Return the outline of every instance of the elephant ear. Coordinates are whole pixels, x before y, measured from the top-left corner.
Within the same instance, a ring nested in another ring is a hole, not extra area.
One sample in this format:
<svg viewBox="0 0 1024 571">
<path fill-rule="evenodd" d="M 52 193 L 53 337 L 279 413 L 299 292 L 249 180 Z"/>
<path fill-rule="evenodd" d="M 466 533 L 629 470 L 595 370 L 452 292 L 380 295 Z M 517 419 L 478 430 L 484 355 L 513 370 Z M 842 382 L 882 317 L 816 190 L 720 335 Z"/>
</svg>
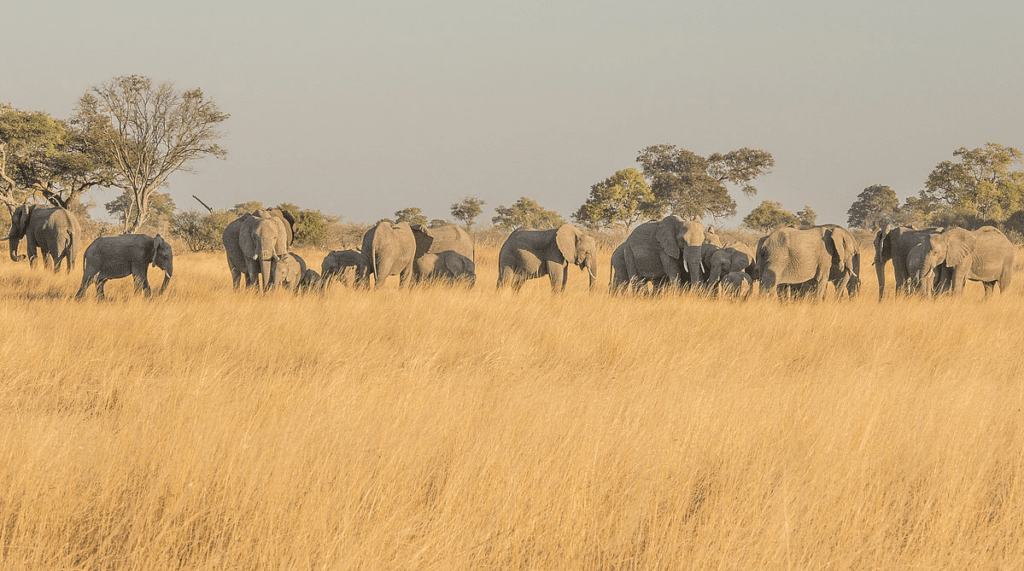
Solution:
<svg viewBox="0 0 1024 571">
<path fill-rule="evenodd" d="M 676 238 L 675 226 L 671 221 L 666 219 L 659 222 L 656 232 L 656 238 L 662 250 L 673 259 L 679 259 L 681 253 Z"/>
<path fill-rule="evenodd" d="M 577 246 L 579 239 L 578 230 L 570 224 L 564 224 L 556 231 L 555 240 L 558 249 L 566 261 L 570 263 L 575 263 L 577 258 Z"/>
<path fill-rule="evenodd" d="M 292 244 L 294 237 L 294 226 L 297 220 L 293 214 L 288 210 L 278 209 L 285 222 L 284 227 L 286 234 L 286 248 Z"/>
<path fill-rule="evenodd" d="M 167 243 L 162 239 L 162 237 L 159 233 L 152 239 L 152 254 L 150 262 L 153 267 L 156 267 L 156 260 L 159 252 L 162 245 Z"/>
<path fill-rule="evenodd" d="M 429 250 L 434 240 L 434 239 L 426 226 L 419 224 L 411 225 L 416 244 L 416 248 L 415 257 L 418 258 L 426 254 Z"/>
<path fill-rule="evenodd" d="M 827 237 L 831 242 L 836 253 L 839 268 L 842 270 L 852 269 L 852 260 L 857 251 L 856 243 L 852 241 L 852 236 L 840 228 L 832 228 L 827 231 Z"/>
<path fill-rule="evenodd" d="M 960 265 L 969 254 L 973 251 L 977 244 L 977 238 L 972 233 L 960 228 L 955 228 L 943 233 L 946 238 L 947 247 L 945 261 L 947 266 L 954 267 Z"/>
</svg>

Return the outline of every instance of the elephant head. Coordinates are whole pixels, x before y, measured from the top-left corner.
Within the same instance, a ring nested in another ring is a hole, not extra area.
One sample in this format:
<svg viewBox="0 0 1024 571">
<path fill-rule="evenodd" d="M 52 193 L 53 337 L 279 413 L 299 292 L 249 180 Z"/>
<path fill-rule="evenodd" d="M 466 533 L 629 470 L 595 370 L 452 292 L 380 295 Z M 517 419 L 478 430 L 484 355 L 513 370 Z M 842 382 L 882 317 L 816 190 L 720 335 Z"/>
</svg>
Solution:
<svg viewBox="0 0 1024 571">
<path fill-rule="evenodd" d="M 596 241 L 590 236 L 584 233 L 574 226 L 564 223 L 555 233 L 555 241 L 559 251 L 567 262 L 577 265 L 581 269 L 586 269 L 589 274 L 589 285 L 592 289 L 596 284 L 597 267 L 597 250 Z"/>
<path fill-rule="evenodd" d="M 885 266 L 892 257 L 892 239 L 890 235 L 891 230 L 888 223 L 878 230 L 873 241 L 875 253 L 873 264 L 875 268 L 879 289 L 879 298 L 883 298 L 885 285 Z"/>
<path fill-rule="evenodd" d="M 916 286 L 920 287 L 924 293 L 930 294 L 934 279 L 928 279 L 936 268 L 943 264 L 949 268 L 955 268 L 963 263 L 974 250 L 977 244 L 977 238 L 973 233 L 961 228 L 950 228 L 943 231 L 925 235 L 920 244 L 912 248 L 908 256 L 907 264 L 910 275 Z"/>
<path fill-rule="evenodd" d="M 158 293 L 163 293 L 170 281 L 173 275 L 173 250 L 170 244 L 165 241 L 159 234 L 154 237 L 152 246 L 153 252 L 152 257 L 150 261 L 152 266 L 162 269 L 165 273 L 165 277 Z"/>
<path fill-rule="evenodd" d="M 23 204 L 13 211 L 11 215 L 12 223 L 9 235 L 6 239 L 9 240 L 10 258 L 16 262 L 23 260 L 26 256 L 17 253 L 20 242 L 27 232 L 32 214 L 37 206 Z"/>
<path fill-rule="evenodd" d="M 275 282 L 277 262 L 288 251 L 288 239 L 291 234 L 290 228 L 284 217 L 264 210 L 258 210 L 246 218 L 239 234 L 239 242 L 244 256 L 257 264 L 264 281 L 264 290 L 268 289 Z M 253 276 L 253 283 L 257 282 Z"/>
<path fill-rule="evenodd" d="M 658 224 L 656 235 L 657 240 L 663 252 L 673 259 L 681 261 L 683 272 L 689 275 L 690 284 L 701 284 L 703 276 L 701 254 L 706 235 L 702 222 L 695 220 L 685 220 L 675 215 L 669 215 L 662 219 Z"/>
</svg>

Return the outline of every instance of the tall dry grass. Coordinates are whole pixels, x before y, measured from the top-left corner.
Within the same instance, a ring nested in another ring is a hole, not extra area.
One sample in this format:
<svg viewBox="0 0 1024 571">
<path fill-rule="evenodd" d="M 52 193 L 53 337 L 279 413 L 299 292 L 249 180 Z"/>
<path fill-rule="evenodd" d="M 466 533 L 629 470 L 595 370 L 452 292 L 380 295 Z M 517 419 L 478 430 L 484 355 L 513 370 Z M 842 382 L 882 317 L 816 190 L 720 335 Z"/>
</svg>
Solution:
<svg viewBox="0 0 1024 571">
<path fill-rule="evenodd" d="M 179 255 L 169 293 L 152 301 L 133 296 L 127 279 L 108 284 L 109 302 L 71 301 L 82 273 L 61 276 L 0 259 L 0 569 L 1011 569 L 1024 567 L 1023 298 L 1021 287 L 986 303 L 975 283 L 963 299 L 876 301 L 870 267 L 862 297 L 844 302 L 725 301 L 675 295 L 638 299 L 585 291 L 585 273 L 571 269 L 569 292 L 553 297 L 543 281 L 530 282 L 519 295 L 494 290 L 497 251 L 481 249 L 478 288 L 359 291 L 335 288 L 323 295 L 252 295 L 232 291 L 224 259 L 214 254 Z M 314 268 L 323 256 L 306 252 Z"/>
</svg>

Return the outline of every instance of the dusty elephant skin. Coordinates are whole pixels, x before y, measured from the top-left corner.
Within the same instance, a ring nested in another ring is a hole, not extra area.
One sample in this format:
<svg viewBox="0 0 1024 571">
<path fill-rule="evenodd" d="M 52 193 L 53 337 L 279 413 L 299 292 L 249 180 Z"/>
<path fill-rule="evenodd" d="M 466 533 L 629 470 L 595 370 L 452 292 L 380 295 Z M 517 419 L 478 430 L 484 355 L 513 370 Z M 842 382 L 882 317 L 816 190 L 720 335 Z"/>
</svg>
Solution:
<svg viewBox="0 0 1024 571">
<path fill-rule="evenodd" d="M 908 265 L 908 258 L 911 250 L 923 242 L 929 235 L 943 231 L 943 228 L 930 228 L 919 230 L 903 227 L 892 228 L 885 226 L 876 233 L 874 240 L 875 257 L 874 263 L 879 289 L 879 299 L 884 298 L 885 284 L 885 266 L 891 259 L 895 283 L 894 296 L 898 296 L 913 293 L 914 289 Z M 945 273 L 945 266 L 935 273 L 938 279 Z"/>
<path fill-rule="evenodd" d="M 335 280 L 346 280 L 345 275 L 348 269 L 352 268 L 354 272 L 353 284 L 358 287 L 368 287 L 368 280 L 369 274 L 368 270 L 369 262 L 364 254 L 358 250 L 347 249 L 349 250 L 331 251 L 323 259 L 321 266 L 320 278 L 322 282 L 321 287 L 326 287 Z"/>
<path fill-rule="evenodd" d="M 245 275 L 246 288 L 254 287 L 259 288 L 261 275 L 263 280 L 263 291 L 268 289 L 276 282 L 277 266 L 280 258 L 288 252 L 293 239 L 293 228 L 295 220 L 291 213 L 276 208 L 268 210 L 258 210 L 251 214 L 245 214 L 229 224 L 223 234 L 223 242 L 234 289 L 239 289 L 241 275 Z"/>
<path fill-rule="evenodd" d="M 36 205 L 21 205 L 12 212 L 12 224 L 8 238 L 11 259 L 16 262 L 23 260 L 27 256 L 18 254 L 18 248 L 22 237 L 26 240 L 27 254 L 30 264 L 34 267 L 38 254 L 42 255 L 44 262 L 48 257 L 52 262 L 53 271 L 57 272 L 62 261 L 66 262 L 66 271 L 70 272 L 74 265 L 77 257 L 78 221 L 71 212 L 59 207 L 44 207 Z"/>
<path fill-rule="evenodd" d="M 361 250 L 369 263 L 362 281 L 367 281 L 369 273 L 374 276 L 375 289 L 382 287 L 388 277 L 399 274 L 400 287 L 411 284 L 416 248 L 416 242 L 411 226 L 407 222 L 395 223 L 381 221 L 364 234 Z"/>
<path fill-rule="evenodd" d="M 759 290 L 762 294 L 776 295 L 778 286 L 790 284 L 809 284 L 815 289 L 816 297 L 823 299 L 827 293 L 826 285 L 831 282 L 839 295 L 846 293 L 856 295 L 860 282 L 859 275 L 860 255 L 856 241 L 848 230 L 837 226 L 825 225 L 808 229 L 784 228 L 760 238 L 756 252 L 756 264 L 759 277 Z"/>
<path fill-rule="evenodd" d="M 444 283 L 453 285 L 459 283 L 464 284 L 471 288 L 476 284 L 475 263 L 467 257 L 454 251 L 447 250 L 434 254 L 425 254 L 417 258 L 414 263 L 414 275 L 418 283 L 423 281 Z"/>
<path fill-rule="evenodd" d="M 173 251 L 170 245 L 159 235 L 152 237 L 142 234 L 115 235 L 95 239 L 86 250 L 84 256 L 84 273 L 81 285 L 76 295 L 76 299 L 81 299 L 91 284 L 95 282 L 98 299 L 105 299 L 104 287 L 107 280 L 123 278 L 130 275 L 134 277 L 136 293 L 143 290 L 148 297 L 152 295 L 148 279 L 148 269 L 150 265 L 164 270 L 165 277 L 158 293 L 164 293 L 173 275 Z"/>
<path fill-rule="evenodd" d="M 961 228 L 951 228 L 925 235 L 919 244 L 913 247 L 908 255 L 907 264 L 912 284 L 927 294 L 932 294 L 932 274 L 944 266 L 948 272 L 948 284 L 954 295 L 962 295 L 966 280 L 977 281 L 984 283 L 986 299 L 993 290 L 996 283 L 1000 285 L 1000 292 L 1004 292 L 1010 284 L 1013 272 L 1014 248 L 1004 234 L 994 227 L 985 226 L 972 232 Z"/>
<path fill-rule="evenodd" d="M 304 260 L 292 251 L 280 257 L 278 264 L 276 285 L 282 287 L 286 287 L 290 289 L 297 289 L 306 272 L 307 268 Z"/>
<path fill-rule="evenodd" d="M 632 283 L 633 290 L 637 291 L 648 283 L 654 284 L 656 289 L 667 286 L 679 288 L 688 283 L 698 288 L 703 283 L 702 260 L 702 248 L 708 238 L 701 221 L 684 220 L 678 216 L 671 215 L 659 220 L 652 220 L 639 225 L 613 253 L 612 262 L 611 288 L 613 292 L 624 292 Z"/>
<path fill-rule="evenodd" d="M 497 288 L 510 287 L 517 292 L 526 280 L 545 276 L 549 277 L 553 292 L 559 292 L 564 289 L 567 279 L 569 264 L 575 264 L 581 269 L 586 269 L 590 277 L 589 287 L 594 288 L 597 270 L 597 248 L 594 239 L 570 224 L 563 224 L 560 228 L 548 230 L 517 230 L 510 234 L 500 249 L 498 262 L 499 272 Z"/>
</svg>

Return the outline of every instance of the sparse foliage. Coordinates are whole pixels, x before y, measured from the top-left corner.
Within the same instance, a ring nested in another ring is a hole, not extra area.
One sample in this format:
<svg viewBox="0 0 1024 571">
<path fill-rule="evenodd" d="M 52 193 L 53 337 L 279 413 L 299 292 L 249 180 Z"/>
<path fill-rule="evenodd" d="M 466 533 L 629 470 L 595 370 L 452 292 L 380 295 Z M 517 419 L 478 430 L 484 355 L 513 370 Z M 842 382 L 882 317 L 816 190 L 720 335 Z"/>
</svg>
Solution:
<svg viewBox="0 0 1024 571">
<path fill-rule="evenodd" d="M 800 228 L 805 229 L 811 228 L 815 226 L 817 222 L 817 215 L 815 211 L 805 204 L 804 208 L 796 213 L 796 217 Z"/>
<path fill-rule="evenodd" d="M 848 225 L 852 227 L 873 230 L 887 223 L 892 223 L 896 219 L 899 208 L 899 201 L 894 190 L 885 185 L 876 184 L 865 188 L 859 195 L 848 211 Z"/>
<path fill-rule="evenodd" d="M 1014 212 L 1024 208 L 1024 171 L 1012 167 L 1024 165 L 1024 153 L 1015 148 L 988 142 L 984 147 L 972 149 L 962 147 L 953 153 L 957 160 L 940 162 L 929 176 L 913 207 L 928 223 L 951 224 L 972 227 L 984 224 L 997 224 L 1003 222 Z"/>
<path fill-rule="evenodd" d="M 183 240 L 191 251 L 216 250 L 223 247 L 223 232 L 227 225 L 236 218 L 233 212 L 220 210 L 215 210 L 211 212 L 200 212 L 194 209 L 190 209 L 185 211 L 176 213 L 171 219 L 171 233 Z"/>
<path fill-rule="evenodd" d="M 281 203 L 277 207 L 292 214 L 295 218 L 295 223 L 293 227 L 294 243 L 300 245 L 323 247 L 328 235 L 329 217 L 318 210 L 302 209 L 292 203 Z"/>
<path fill-rule="evenodd" d="M 639 171 L 634 168 L 627 168 L 619 171 L 604 181 L 593 185 L 588 199 L 573 216 L 574 221 L 592 228 L 609 227 L 622 224 L 627 232 L 638 221 L 647 217 L 656 216 L 658 212 L 654 205 L 654 195 Z"/>
<path fill-rule="evenodd" d="M 500 206 L 495 208 L 496 215 L 491 219 L 494 225 L 505 230 L 528 229 L 544 229 L 555 228 L 563 224 L 564 220 L 557 212 L 543 208 L 535 201 L 526 197 L 522 197 L 510 207 Z"/>
<path fill-rule="evenodd" d="M 394 214 L 396 223 L 405 222 L 409 223 L 411 225 L 426 225 L 428 221 L 427 217 L 423 215 L 421 209 L 417 207 L 409 207 L 396 211 Z"/>
<path fill-rule="evenodd" d="M 796 215 L 784 209 L 782 203 L 774 201 L 765 200 L 742 220 L 742 225 L 753 230 L 764 233 L 768 233 L 780 228 L 788 226 L 797 226 L 801 223 Z"/>
<path fill-rule="evenodd" d="M 482 207 L 485 203 L 483 200 L 476 197 L 466 197 L 460 201 L 451 205 L 451 213 L 454 218 L 462 222 L 465 226 L 467 231 L 471 231 L 475 220 L 483 211 Z"/>
</svg>

